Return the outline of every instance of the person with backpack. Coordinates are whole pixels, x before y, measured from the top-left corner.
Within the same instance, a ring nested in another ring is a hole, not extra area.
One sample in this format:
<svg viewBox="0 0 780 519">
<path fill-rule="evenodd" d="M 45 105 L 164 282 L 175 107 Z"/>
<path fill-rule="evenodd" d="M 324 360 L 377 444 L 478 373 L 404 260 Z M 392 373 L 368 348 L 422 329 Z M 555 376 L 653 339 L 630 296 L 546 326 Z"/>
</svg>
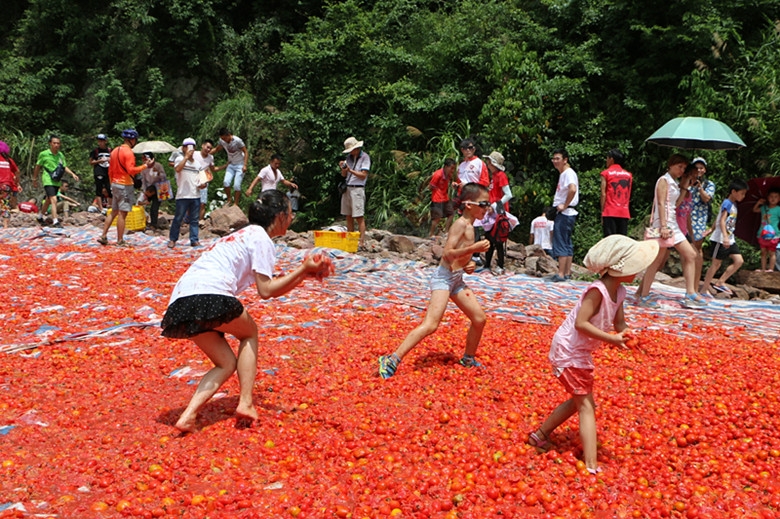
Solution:
<svg viewBox="0 0 780 519">
<path fill-rule="evenodd" d="M 49 148 L 39 153 L 33 175 L 34 188 L 37 188 L 37 180 L 40 173 L 45 195 L 45 199 L 41 207 L 41 211 L 37 217 L 39 224 L 43 225 L 45 220 L 44 216 L 51 205 L 53 221 L 53 227 L 62 227 L 57 213 L 57 196 L 64 173 L 68 173 L 78 183 L 79 178 L 68 166 L 64 155 L 61 151 L 61 141 L 59 137 L 53 134 L 49 138 Z"/>
<path fill-rule="evenodd" d="M 505 249 L 507 239 L 512 227 L 508 214 L 509 210 L 509 202 L 513 197 L 505 171 L 503 155 L 497 151 L 494 151 L 484 157 L 490 175 L 489 200 L 495 219 L 492 226 L 488 229 L 482 224 L 486 231 L 486 238 L 491 245 L 485 256 L 485 267 L 497 276 L 504 273 Z M 497 258 L 495 269 L 490 269 L 494 251 Z"/>
</svg>

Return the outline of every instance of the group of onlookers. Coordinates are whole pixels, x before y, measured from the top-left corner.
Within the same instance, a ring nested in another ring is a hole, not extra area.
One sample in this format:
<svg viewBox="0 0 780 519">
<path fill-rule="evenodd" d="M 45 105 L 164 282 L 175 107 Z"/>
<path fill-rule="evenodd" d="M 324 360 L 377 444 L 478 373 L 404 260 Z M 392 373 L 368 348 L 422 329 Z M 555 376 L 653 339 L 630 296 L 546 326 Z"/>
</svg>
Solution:
<svg viewBox="0 0 780 519">
<path fill-rule="evenodd" d="M 737 205 L 745 196 L 748 187 L 743 180 L 733 180 L 721 205 L 712 211 L 716 185 L 706 177 L 707 161 L 699 156 L 690 161 L 683 155 L 675 154 L 668 159 L 666 172 L 656 183 L 649 227 L 655 230 L 654 237 L 660 244 L 659 253 L 644 275 L 636 294 L 638 305 L 648 307 L 658 306 L 649 292 L 656 272 L 665 265 L 672 247 L 680 254 L 686 293 L 682 302 L 684 306 L 694 308 L 705 307 L 716 292 L 731 292 L 725 282 L 741 267 L 744 261 L 735 240 Z M 454 159 L 446 159 L 442 168 L 433 173 L 429 183 L 431 191 L 431 223 L 429 236 L 434 237 L 443 218 L 447 218 L 444 229 L 449 229 L 455 211 L 448 195 L 451 185 L 458 192 L 463 185 L 472 181 L 489 187 L 491 212 L 501 205 L 508 214 L 508 203 L 512 196 L 504 171 L 504 157 L 497 151 L 483 156 L 485 163 L 476 155 L 474 140 L 468 139 L 461 143 L 462 161 L 457 168 Z M 552 163 L 559 176 L 551 205 L 531 222 L 529 243 L 537 244 L 549 255 L 557 260 L 558 271 L 547 279 L 552 282 L 570 281 L 573 252 L 572 236 L 578 213 L 576 208 L 579 203 L 579 180 L 569 162 L 569 156 L 565 149 L 555 149 L 552 154 Z M 633 181 L 632 174 L 624 168 L 625 157 L 618 149 L 612 149 L 606 155 L 606 169 L 601 172 L 601 193 L 600 202 L 602 229 L 604 237 L 616 234 L 627 235 L 630 216 L 629 206 Z M 780 189 L 772 189 L 767 197 L 757 201 L 752 211 L 762 214 L 758 238 L 761 249 L 761 271 L 774 271 L 776 250 L 780 239 Z M 703 243 L 708 235 L 711 246 L 706 254 L 711 263 L 702 281 L 702 273 L 705 254 Z M 499 247 L 498 267 L 490 270 L 495 274 L 503 273 L 503 247 Z M 726 258 L 731 262 L 720 276 L 715 277 Z M 493 255 L 488 252 L 486 259 L 488 269 Z M 474 224 L 481 227 L 481 219 Z"/>
<path fill-rule="evenodd" d="M 174 247 L 178 239 L 182 224 L 187 221 L 190 231 L 190 245 L 199 246 L 198 234 L 199 222 L 204 218 L 208 202 L 208 185 L 213 179 L 214 173 L 224 169 L 223 186 L 228 205 L 239 203 L 242 192 L 241 186 L 248 166 L 249 154 L 245 142 L 225 128 L 220 129 L 218 145 L 208 139 L 203 141 L 199 150 L 195 151 L 196 141 L 191 138 L 185 139 L 182 144 L 168 159 L 169 166 L 174 169 L 177 190 L 174 194 L 164 167 L 156 158 L 153 152 L 140 153 L 134 150 L 140 139 L 136 129 L 129 128 L 121 131 L 122 145 L 111 148 L 107 134 L 96 135 L 97 146 L 90 151 L 88 160 L 93 169 L 94 197 L 88 212 L 108 214 L 98 243 L 108 245 L 107 234 L 113 224 L 117 229 L 117 246 L 127 246 L 124 239 L 127 216 L 135 206 L 148 206 L 148 227 L 159 228 L 159 212 L 161 201 L 175 198 L 175 213 L 170 226 L 168 247 Z M 63 177 L 66 173 L 76 181 L 81 180 L 70 168 L 62 148 L 61 139 L 56 135 L 50 135 L 47 148 L 38 154 L 33 175 L 33 187 L 37 188 L 40 180 L 44 191 L 43 201 L 39 206 L 35 198 L 19 204 L 17 198 L 22 191 L 19 168 L 10 156 L 10 147 L 0 140 L 0 217 L 4 226 L 8 225 L 10 210 L 17 207 L 23 211 L 36 213 L 38 222 L 43 225 L 50 221 L 52 227 L 62 227 L 62 216 L 67 217 L 70 208 L 82 205 L 66 194 L 70 182 Z M 284 178 L 280 170 L 281 156 L 274 154 L 245 192 L 250 197 L 256 184 L 262 182 L 262 192 L 283 183 L 290 191 L 286 194 L 297 211 L 300 195 L 297 184 Z M 227 163 L 218 167 L 214 165 L 214 155 L 223 150 L 227 153 Z M 141 156 L 140 162 L 135 158 Z"/>
</svg>

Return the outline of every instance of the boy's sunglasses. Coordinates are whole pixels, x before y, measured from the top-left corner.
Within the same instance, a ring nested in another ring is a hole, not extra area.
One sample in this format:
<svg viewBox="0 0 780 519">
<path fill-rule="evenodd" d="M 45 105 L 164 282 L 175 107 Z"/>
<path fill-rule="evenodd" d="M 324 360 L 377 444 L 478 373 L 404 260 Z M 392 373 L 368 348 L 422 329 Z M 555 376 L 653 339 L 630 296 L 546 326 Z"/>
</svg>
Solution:
<svg viewBox="0 0 780 519">
<path fill-rule="evenodd" d="M 469 205 L 476 205 L 480 207 L 481 208 L 486 208 L 490 206 L 490 202 L 486 201 L 475 202 L 471 201 L 465 201 L 462 203 Z"/>
</svg>

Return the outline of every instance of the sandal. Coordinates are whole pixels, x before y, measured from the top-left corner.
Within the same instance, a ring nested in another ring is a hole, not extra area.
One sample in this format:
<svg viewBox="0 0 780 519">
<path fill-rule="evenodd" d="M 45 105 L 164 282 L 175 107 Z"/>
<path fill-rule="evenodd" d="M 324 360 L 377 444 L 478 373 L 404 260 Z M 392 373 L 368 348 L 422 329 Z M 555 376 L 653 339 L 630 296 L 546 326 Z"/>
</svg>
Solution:
<svg viewBox="0 0 780 519">
<path fill-rule="evenodd" d="M 97 241 L 98 243 L 104 246 L 106 246 L 108 245 L 108 241 L 106 237 L 101 237 L 97 239 Z"/>
<path fill-rule="evenodd" d="M 483 368 L 484 366 L 479 362 L 475 359 L 473 355 L 464 355 L 459 361 L 460 364 L 465 367 L 472 368 L 476 367 L 477 368 Z"/>
<path fill-rule="evenodd" d="M 553 446 L 546 435 L 539 429 L 529 434 L 527 441 L 528 444 L 535 448 L 538 454 L 544 453 L 550 450 Z"/>
</svg>

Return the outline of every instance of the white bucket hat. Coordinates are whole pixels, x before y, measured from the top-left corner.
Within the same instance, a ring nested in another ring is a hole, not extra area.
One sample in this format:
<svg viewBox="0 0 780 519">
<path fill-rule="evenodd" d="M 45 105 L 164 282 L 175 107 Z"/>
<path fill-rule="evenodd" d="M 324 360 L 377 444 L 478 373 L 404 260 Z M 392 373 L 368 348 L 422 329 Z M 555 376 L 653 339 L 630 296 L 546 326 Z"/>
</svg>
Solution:
<svg viewBox="0 0 780 519">
<path fill-rule="evenodd" d="M 344 141 L 344 149 L 343 153 L 349 153 L 357 148 L 362 148 L 364 143 L 363 141 L 358 141 L 355 137 L 350 137 Z"/>
<path fill-rule="evenodd" d="M 497 151 L 493 151 L 488 155 L 484 155 L 483 158 L 489 160 L 492 164 L 494 166 L 500 170 L 505 171 L 504 163 L 505 159 L 501 153 Z"/>
<path fill-rule="evenodd" d="M 195 139 L 191 138 L 187 138 L 182 142 L 182 146 L 192 145 L 193 147 L 196 146 L 196 142 Z"/>
<path fill-rule="evenodd" d="M 659 248 L 658 242 L 654 240 L 637 241 L 622 235 L 611 235 L 597 242 L 588 252 L 582 263 L 591 271 L 602 275 L 606 273 L 616 277 L 633 275 L 643 271 L 654 261 L 658 254 Z"/>
</svg>

